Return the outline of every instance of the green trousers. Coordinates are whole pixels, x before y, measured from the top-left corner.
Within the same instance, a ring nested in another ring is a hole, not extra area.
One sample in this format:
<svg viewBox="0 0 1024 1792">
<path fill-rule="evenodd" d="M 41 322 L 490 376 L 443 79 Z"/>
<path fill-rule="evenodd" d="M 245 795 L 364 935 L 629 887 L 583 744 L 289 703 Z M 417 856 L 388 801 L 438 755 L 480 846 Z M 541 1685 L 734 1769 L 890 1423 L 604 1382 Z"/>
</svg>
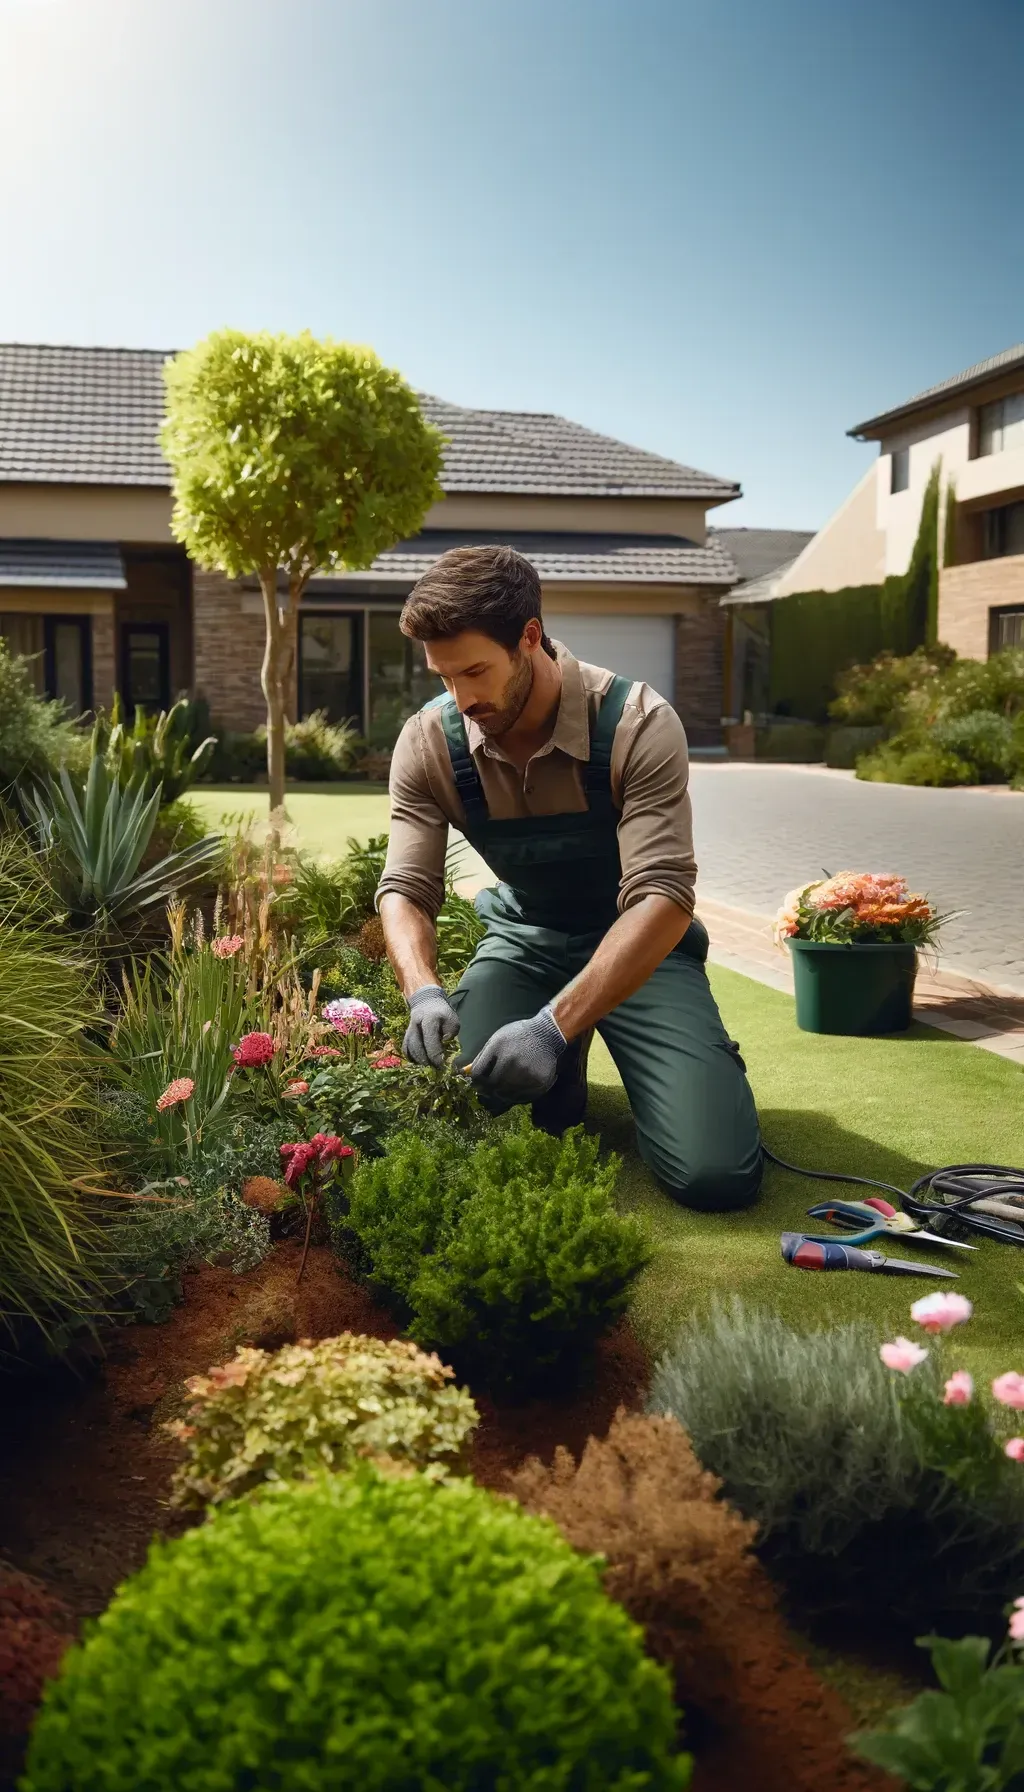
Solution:
<svg viewBox="0 0 1024 1792">
<path fill-rule="evenodd" d="M 668 1193 L 685 1206 L 708 1211 L 745 1207 L 757 1199 L 761 1178 L 760 1134 L 753 1098 L 737 1048 L 727 1036 L 702 963 L 674 951 L 637 992 L 611 1011 L 597 1027 L 621 1076 L 632 1111 L 640 1154 Z M 469 1062 L 499 1026 L 535 1014 L 586 966 L 601 936 L 573 936 L 508 920 L 489 918 L 488 932 L 451 999 L 460 1016 L 460 1062 Z"/>
</svg>

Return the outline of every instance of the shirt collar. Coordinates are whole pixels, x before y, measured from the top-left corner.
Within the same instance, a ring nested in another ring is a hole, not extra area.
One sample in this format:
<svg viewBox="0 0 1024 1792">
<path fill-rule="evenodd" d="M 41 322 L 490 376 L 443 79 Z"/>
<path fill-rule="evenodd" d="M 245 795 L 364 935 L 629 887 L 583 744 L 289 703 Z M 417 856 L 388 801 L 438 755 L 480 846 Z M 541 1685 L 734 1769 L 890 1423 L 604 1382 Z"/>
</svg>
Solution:
<svg viewBox="0 0 1024 1792">
<path fill-rule="evenodd" d="M 553 642 L 562 675 L 562 686 L 558 710 L 551 738 L 541 752 L 548 753 L 556 749 L 577 760 L 587 762 L 590 756 L 590 735 L 588 702 L 579 663 L 561 643 Z M 482 750 L 490 756 L 504 758 L 499 746 L 484 733 L 472 718 L 464 718 L 470 754 Z"/>
</svg>

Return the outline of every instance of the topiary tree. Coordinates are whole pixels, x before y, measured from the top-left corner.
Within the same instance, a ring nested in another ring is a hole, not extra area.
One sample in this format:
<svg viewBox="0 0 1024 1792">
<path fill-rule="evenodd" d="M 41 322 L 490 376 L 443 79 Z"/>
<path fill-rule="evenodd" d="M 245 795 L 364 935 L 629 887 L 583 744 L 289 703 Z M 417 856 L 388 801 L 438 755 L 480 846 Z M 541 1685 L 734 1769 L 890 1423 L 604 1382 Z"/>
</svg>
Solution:
<svg viewBox="0 0 1024 1792">
<path fill-rule="evenodd" d="M 181 1539 L 154 1544 L 144 1570 L 126 1583 L 48 1688 L 31 1743 L 23 1792 L 68 1792 L 73 1786 L 112 1792 L 215 1792 L 254 1787 L 267 1792 L 403 1792 L 427 1787 L 472 1792 L 487 1787 L 544 1792 L 682 1792 L 689 1782 L 689 1759 L 676 1751 L 677 1719 L 665 1670 L 644 1655 L 640 1630 L 602 1589 L 598 1562 L 576 1554 L 552 1525 L 464 1481 L 438 1486 L 422 1476 L 388 1479 L 365 1467 L 354 1474 L 270 1487 L 252 1500 L 230 1503 Z"/>
<path fill-rule="evenodd" d="M 312 574 L 339 566 L 363 569 L 398 539 L 415 532 L 438 496 L 443 437 L 423 417 L 415 394 L 398 372 L 383 366 L 370 349 L 312 338 L 223 330 L 167 362 L 167 417 L 160 438 L 171 467 L 174 493 L 173 532 L 199 566 L 237 577 L 256 574 L 263 595 L 267 633 L 261 680 L 267 706 L 267 762 L 272 812 L 284 802 L 286 697 L 295 656 L 298 604 Z"/>
</svg>

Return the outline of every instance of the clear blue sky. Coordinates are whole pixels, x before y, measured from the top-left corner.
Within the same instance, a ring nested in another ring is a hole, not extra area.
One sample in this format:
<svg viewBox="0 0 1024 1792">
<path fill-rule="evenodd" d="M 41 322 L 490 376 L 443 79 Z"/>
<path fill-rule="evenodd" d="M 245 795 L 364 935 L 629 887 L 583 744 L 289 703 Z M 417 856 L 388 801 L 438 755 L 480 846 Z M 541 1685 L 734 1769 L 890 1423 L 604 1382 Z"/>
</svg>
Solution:
<svg viewBox="0 0 1024 1792">
<path fill-rule="evenodd" d="M 552 411 L 742 482 L 745 500 L 718 512 L 716 521 L 815 528 L 849 491 L 873 451 L 844 439 L 852 423 L 1024 337 L 1024 7 L 1019 0 L 484 0 L 0 0 L 0 339 L 178 347 L 221 324 L 317 332 L 369 343 L 421 388 L 467 404 Z"/>
</svg>

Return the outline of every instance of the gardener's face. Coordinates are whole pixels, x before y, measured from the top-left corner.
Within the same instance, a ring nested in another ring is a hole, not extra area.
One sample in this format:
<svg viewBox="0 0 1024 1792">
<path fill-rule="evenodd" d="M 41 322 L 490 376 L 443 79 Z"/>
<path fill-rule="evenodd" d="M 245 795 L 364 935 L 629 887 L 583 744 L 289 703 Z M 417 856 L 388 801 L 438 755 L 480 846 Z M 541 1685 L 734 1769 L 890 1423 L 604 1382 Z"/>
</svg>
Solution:
<svg viewBox="0 0 1024 1792">
<path fill-rule="evenodd" d="M 533 681 L 533 655 L 541 646 L 540 624 L 531 620 L 518 647 L 511 652 L 483 632 L 467 631 L 448 640 L 425 643 L 426 666 L 441 678 L 463 715 L 475 721 L 485 735 L 500 736 L 515 724 L 529 698 Z"/>
</svg>

